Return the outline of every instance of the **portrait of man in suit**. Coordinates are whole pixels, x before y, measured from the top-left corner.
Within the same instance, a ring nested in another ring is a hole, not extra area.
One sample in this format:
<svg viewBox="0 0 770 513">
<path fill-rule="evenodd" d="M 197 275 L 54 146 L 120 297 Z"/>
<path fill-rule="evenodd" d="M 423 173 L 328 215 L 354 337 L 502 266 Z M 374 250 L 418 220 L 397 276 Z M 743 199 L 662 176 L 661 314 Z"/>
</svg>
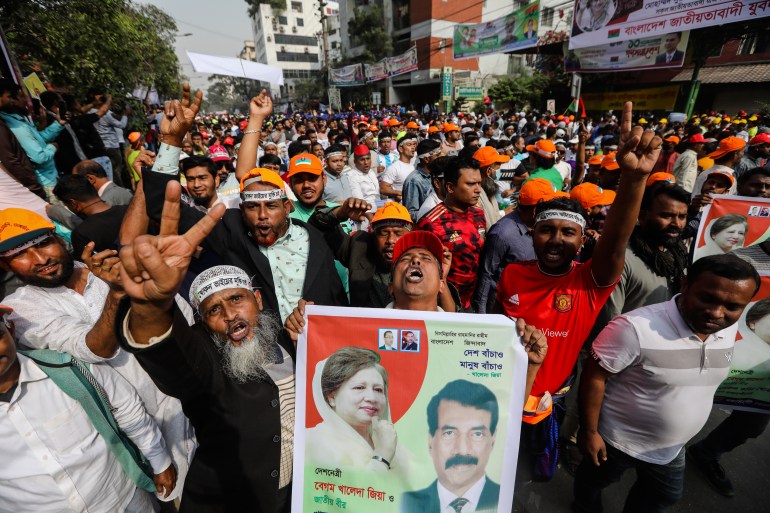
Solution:
<svg viewBox="0 0 770 513">
<path fill-rule="evenodd" d="M 682 63 L 684 56 L 684 52 L 677 49 L 681 41 L 682 34 L 680 31 L 665 35 L 664 46 L 664 51 L 657 55 L 655 60 L 656 64 L 673 63 Z"/>
<path fill-rule="evenodd" d="M 537 36 L 537 32 L 535 29 L 534 24 L 534 20 L 530 18 L 527 22 L 527 29 L 524 35 L 525 40 L 526 39 L 531 39 L 536 37 Z"/>
<path fill-rule="evenodd" d="M 487 512 L 497 512 L 500 486 L 486 476 L 486 466 L 494 446 L 499 415 L 498 402 L 493 392 L 483 385 L 465 380 L 455 380 L 445 385 L 430 401 L 427 408 L 429 434 L 428 447 L 438 477 L 427 488 L 402 494 L 399 513 L 439 513 L 454 511 L 458 513 Z"/>
</svg>

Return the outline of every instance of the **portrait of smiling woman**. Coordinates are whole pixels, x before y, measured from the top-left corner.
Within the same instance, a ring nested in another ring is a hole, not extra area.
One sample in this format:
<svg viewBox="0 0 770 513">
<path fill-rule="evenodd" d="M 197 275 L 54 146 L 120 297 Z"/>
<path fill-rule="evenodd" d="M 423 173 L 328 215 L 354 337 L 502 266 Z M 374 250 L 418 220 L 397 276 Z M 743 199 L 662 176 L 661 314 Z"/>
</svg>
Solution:
<svg viewBox="0 0 770 513">
<path fill-rule="evenodd" d="M 375 471 L 387 471 L 394 468 L 403 469 L 407 458 L 404 450 L 399 447 L 397 433 L 391 421 L 388 397 L 388 373 L 380 363 L 380 356 L 375 351 L 357 347 L 344 347 L 336 351 L 328 358 L 319 362 L 316 366 L 313 382 L 313 393 L 315 405 L 323 421 L 307 431 L 306 456 L 309 461 L 330 466 L 364 469 Z"/>
<path fill-rule="evenodd" d="M 702 251 L 704 251 L 699 257 L 711 255 L 724 254 L 744 246 L 745 238 L 748 231 L 748 222 L 747 217 L 739 214 L 727 214 L 716 219 L 710 226 L 707 234 L 705 238 L 706 245 Z"/>
</svg>

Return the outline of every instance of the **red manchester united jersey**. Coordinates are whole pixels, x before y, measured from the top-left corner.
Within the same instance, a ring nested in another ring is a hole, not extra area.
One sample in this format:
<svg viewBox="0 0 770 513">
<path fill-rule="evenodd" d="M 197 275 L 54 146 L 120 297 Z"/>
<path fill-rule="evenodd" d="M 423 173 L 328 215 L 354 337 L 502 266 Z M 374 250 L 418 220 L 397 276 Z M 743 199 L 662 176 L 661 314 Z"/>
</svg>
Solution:
<svg viewBox="0 0 770 513">
<path fill-rule="evenodd" d="M 433 232 L 452 253 L 452 265 L 446 280 L 458 289 L 464 308 L 468 308 L 474 290 L 478 268 L 478 259 L 483 245 L 486 223 L 483 211 L 476 207 L 471 207 L 466 213 L 456 212 L 447 208 L 444 203 L 440 203 L 425 215 L 417 225 L 417 229 Z"/>
<path fill-rule="evenodd" d="M 536 261 L 512 263 L 505 268 L 498 285 L 497 300 L 503 307 L 507 315 L 524 320 L 542 331 L 547 338 L 548 352 L 536 376 L 531 394 L 538 397 L 547 391 L 553 394 L 564 382 L 570 374 L 576 362 L 580 350 L 594 324 L 600 310 L 616 286 L 600 287 L 596 284 L 591 272 L 593 260 L 589 260 L 586 264 L 574 263 L 571 272 L 561 276 L 550 276 L 540 271 Z"/>
</svg>

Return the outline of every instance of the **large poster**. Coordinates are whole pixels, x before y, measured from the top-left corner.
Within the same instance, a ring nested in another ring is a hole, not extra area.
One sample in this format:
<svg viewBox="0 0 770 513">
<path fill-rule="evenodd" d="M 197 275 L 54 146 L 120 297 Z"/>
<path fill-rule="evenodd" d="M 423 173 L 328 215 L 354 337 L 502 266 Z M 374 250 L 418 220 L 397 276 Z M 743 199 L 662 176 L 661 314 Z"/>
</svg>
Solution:
<svg viewBox="0 0 770 513">
<path fill-rule="evenodd" d="M 659 68 L 682 67 L 689 38 L 689 30 L 680 35 L 674 34 L 611 43 L 593 47 L 569 50 L 565 58 L 565 72 L 605 72 Z"/>
<path fill-rule="evenodd" d="M 438 485 L 444 492 L 460 497 L 475 485 L 481 489 L 475 512 L 511 512 L 527 361 L 511 320 L 503 316 L 310 306 L 306 308 L 306 326 L 297 348 L 296 419 L 292 511 L 296 513 L 341 512 L 420 513 L 438 511 Z"/>
<path fill-rule="evenodd" d="M 453 55 L 455 60 L 476 57 L 483 55 L 508 52 L 517 49 L 532 47 L 537 44 L 537 32 L 539 20 L 539 0 L 513 11 L 506 16 L 489 21 L 475 24 L 461 24 L 455 25 L 453 39 Z"/>
<path fill-rule="evenodd" d="M 752 262 L 761 276 L 762 285 L 750 304 L 746 308 L 738 322 L 738 335 L 732 357 L 729 376 L 720 386 L 715 395 L 715 404 L 723 407 L 770 413 L 770 265 L 762 263 L 766 249 L 762 246 L 770 235 L 770 199 L 715 195 L 713 203 L 704 209 L 698 235 L 694 256 L 695 260 L 708 255 L 729 253 L 733 251 Z M 750 257 L 755 252 L 761 256 L 758 260 Z"/>
<path fill-rule="evenodd" d="M 329 78 L 330 84 L 339 87 L 345 87 L 363 85 L 365 82 L 362 64 L 355 64 L 336 69 L 330 68 L 329 71 Z"/>
<path fill-rule="evenodd" d="M 418 68 L 417 47 L 415 45 L 402 54 L 385 59 L 387 66 L 389 76 L 395 76 L 419 69 Z"/>
<path fill-rule="evenodd" d="M 600 45 L 610 42 L 662 35 L 716 25 L 721 25 L 746 20 L 751 20 L 770 15 L 770 1 L 710 0 L 576 0 L 574 9 L 573 24 L 569 45 L 570 49 L 582 48 Z"/>
<path fill-rule="evenodd" d="M 388 77 L 388 72 L 387 59 L 385 59 L 373 64 L 364 64 L 365 77 L 367 82 L 373 82 L 377 81 L 382 80 Z"/>
<path fill-rule="evenodd" d="M 652 110 L 669 110 L 673 109 L 679 90 L 680 85 L 672 85 L 663 87 L 611 92 L 587 93 L 582 95 L 586 109 L 591 110 L 622 110 L 625 102 L 632 101 L 635 107 L 641 111 Z"/>
</svg>

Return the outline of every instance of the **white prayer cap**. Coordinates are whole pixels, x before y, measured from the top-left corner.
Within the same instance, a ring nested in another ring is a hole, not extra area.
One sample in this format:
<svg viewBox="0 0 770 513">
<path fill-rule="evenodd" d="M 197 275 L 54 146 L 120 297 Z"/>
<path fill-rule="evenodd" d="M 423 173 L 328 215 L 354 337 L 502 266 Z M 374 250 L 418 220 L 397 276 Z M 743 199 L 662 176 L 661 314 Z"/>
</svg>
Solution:
<svg viewBox="0 0 770 513">
<path fill-rule="evenodd" d="M 204 271 L 197 276 L 191 285 L 189 295 L 189 301 L 193 308 L 198 309 L 200 305 L 206 298 L 215 293 L 223 290 L 241 288 L 252 290 L 251 280 L 247 274 L 241 269 L 237 267 L 228 265 L 218 265 L 210 268 Z"/>
</svg>

